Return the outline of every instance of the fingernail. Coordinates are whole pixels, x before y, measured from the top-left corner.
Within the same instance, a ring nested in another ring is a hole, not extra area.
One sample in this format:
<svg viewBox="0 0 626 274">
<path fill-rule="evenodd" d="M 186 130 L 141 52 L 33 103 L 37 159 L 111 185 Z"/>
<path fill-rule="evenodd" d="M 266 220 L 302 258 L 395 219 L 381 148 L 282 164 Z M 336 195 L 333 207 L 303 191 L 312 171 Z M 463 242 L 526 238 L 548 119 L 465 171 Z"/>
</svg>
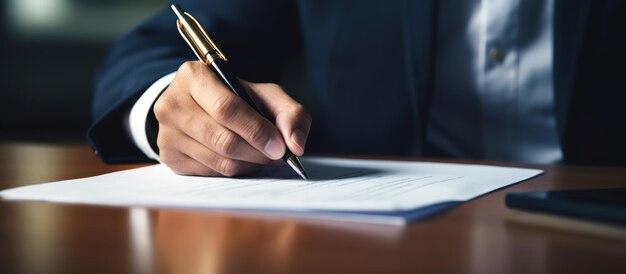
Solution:
<svg viewBox="0 0 626 274">
<path fill-rule="evenodd" d="M 293 142 L 300 147 L 301 150 L 304 151 L 304 149 L 306 142 L 306 136 L 301 130 L 297 129 L 295 129 L 292 134 L 291 137 Z"/>
<path fill-rule="evenodd" d="M 265 151 L 268 156 L 273 159 L 278 159 L 280 158 L 285 154 L 284 147 L 280 141 L 275 139 L 276 138 L 271 138 L 266 144 L 264 148 Z"/>
</svg>

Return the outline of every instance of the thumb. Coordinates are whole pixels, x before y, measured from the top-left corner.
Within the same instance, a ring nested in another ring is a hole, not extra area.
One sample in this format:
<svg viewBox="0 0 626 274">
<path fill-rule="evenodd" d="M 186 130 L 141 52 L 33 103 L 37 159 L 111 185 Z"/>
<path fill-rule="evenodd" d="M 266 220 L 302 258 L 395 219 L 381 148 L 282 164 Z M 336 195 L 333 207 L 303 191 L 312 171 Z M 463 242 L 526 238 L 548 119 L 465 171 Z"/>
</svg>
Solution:
<svg viewBox="0 0 626 274">
<path fill-rule="evenodd" d="M 273 84 L 260 84 L 248 83 L 256 97 L 259 104 L 263 106 L 269 118 L 274 120 L 275 125 L 281 134 L 288 148 L 296 155 L 301 156 L 305 150 L 306 141 L 308 137 L 312 120 L 310 113 L 299 103 L 291 98 L 279 85 Z"/>
</svg>

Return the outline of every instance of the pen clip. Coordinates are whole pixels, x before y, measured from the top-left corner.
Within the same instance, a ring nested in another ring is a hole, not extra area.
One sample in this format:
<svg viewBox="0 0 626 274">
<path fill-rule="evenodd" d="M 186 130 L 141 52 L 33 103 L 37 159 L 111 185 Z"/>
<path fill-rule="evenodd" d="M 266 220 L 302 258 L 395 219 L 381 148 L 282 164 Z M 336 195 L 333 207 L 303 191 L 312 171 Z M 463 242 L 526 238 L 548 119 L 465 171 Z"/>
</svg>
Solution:
<svg viewBox="0 0 626 274">
<path fill-rule="evenodd" d="M 207 64 L 211 63 L 218 58 L 228 61 L 226 57 L 216 44 L 211 40 L 197 20 L 187 12 L 180 13 L 179 8 L 172 6 L 178 18 L 177 23 L 177 28 L 180 34 L 197 56 L 197 58 Z"/>
<path fill-rule="evenodd" d="M 196 49 L 182 29 L 179 21 L 177 21 L 177 27 L 178 31 L 182 37 L 190 47 L 194 53 L 200 61 L 205 62 L 205 59 L 201 54 L 198 49 Z"/>
</svg>

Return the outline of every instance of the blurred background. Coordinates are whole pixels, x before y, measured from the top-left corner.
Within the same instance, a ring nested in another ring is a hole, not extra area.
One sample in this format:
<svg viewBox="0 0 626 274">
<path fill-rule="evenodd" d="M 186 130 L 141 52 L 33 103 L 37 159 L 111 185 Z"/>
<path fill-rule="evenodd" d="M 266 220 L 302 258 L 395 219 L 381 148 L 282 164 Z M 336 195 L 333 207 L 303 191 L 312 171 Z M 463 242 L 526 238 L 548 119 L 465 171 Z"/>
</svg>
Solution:
<svg viewBox="0 0 626 274">
<path fill-rule="evenodd" d="M 108 48 L 113 42 L 140 22 L 165 5 L 166 0 L 1 0 L 0 5 L 1 22 L 0 32 L 0 141 L 57 142 L 68 143 L 86 143 L 86 132 L 90 122 L 90 108 L 94 75 L 97 69 L 102 62 Z"/>
</svg>

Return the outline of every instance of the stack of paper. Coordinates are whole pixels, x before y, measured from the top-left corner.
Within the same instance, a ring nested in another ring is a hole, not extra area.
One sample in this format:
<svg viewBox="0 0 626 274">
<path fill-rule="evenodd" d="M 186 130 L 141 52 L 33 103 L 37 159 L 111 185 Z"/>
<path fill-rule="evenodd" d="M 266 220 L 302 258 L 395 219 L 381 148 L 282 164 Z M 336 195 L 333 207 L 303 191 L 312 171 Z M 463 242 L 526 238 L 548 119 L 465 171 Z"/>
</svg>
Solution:
<svg viewBox="0 0 626 274">
<path fill-rule="evenodd" d="M 227 210 L 248 213 L 288 216 L 303 218 L 316 218 L 400 225 L 437 212 L 489 192 L 541 174 L 541 170 L 473 165 L 388 161 L 334 159 L 329 158 L 304 158 L 303 163 L 311 180 L 307 182 L 300 179 L 287 166 L 268 167 L 260 174 L 253 178 L 213 178 L 176 175 L 165 166 L 157 165 L 118 172 L 92 177 L 20 187 L 0 192 L 2 198 L 8 200 L 38 200 L 54 202 L 122 206 L 177 207 Z"/>
</svg>

